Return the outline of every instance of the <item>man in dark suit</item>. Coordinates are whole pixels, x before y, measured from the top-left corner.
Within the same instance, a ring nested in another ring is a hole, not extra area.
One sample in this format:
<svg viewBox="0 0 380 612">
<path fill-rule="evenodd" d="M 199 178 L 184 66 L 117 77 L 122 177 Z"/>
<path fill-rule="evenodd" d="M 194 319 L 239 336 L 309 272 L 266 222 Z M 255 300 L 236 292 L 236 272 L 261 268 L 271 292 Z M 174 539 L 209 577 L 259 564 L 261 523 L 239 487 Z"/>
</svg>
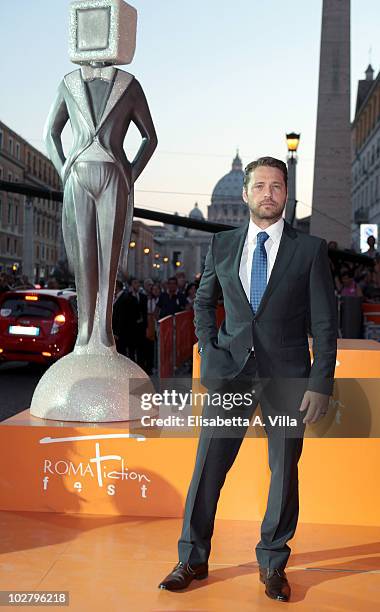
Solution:
<svg viewBox="0 0 380 612">
<path fill-rule="evenodd" d="M 140 281 L 134 277 L 130 281 L 130 290 L 125 301 L 126 333 L 126 344 L 129 358 L 136 362 L 140 367 L 145 368 L 145 360 L 146 343 L 145 343 L 147 324 L 147 297 L 140 289 Z"/>
<path fill-rule="evenodd" d="M 333 386 L 337 347 L 337 320 L 334 290 L 328 263 L 326 240 L 296 231 L 282 217 L 287 197 L 287 167 L 282 161 L 265 156 L 248 165 L 245 170 L 243 197 L 250 210 L 250 222 L 241 227 L 216 234 L 212 238 L 194 305 L 196 330 L 201 358 L 201 382 L 208 390 L 221 393 L 251 390 L 253 399 L 242 406 L 237 403 L 227 414 L 225 409 L 206 405 L 202 416 L 247 417 L 251 419 L 259 401 L 267 435 L 271 479 L 266 512 L 261 527 L 261 539 L 256 548 L 260 579 L 265 585 L 265 592 L 270 598 L 285 601 L 290 598 L 290 588 L 284 569 L 291 551 L 287 543 L 294 535 L 298 518 L 298 461 L 301 456 L 304 430 L 307 422 L 314 423 L 326 413 Z M 192 580 L 206 578 L 217 504 L 226 476 L 236 457 L 247 428 L 246 417 L 233 427 L 202 427 L 194 471 L 187 497 L 182 532 L 178 545 L 179 562 L 158 587 L 170 590 L 185 589 Z M 218 331 L 215 316 L 217 302 L 222 294 L 224 299 L 225 318 Z M 281 415 L 297 425 L 272 424 L 273 417 Z M 309 330 L 313 338 L 313 363 L 311 367 L 307 334 Z"/>
</svg>

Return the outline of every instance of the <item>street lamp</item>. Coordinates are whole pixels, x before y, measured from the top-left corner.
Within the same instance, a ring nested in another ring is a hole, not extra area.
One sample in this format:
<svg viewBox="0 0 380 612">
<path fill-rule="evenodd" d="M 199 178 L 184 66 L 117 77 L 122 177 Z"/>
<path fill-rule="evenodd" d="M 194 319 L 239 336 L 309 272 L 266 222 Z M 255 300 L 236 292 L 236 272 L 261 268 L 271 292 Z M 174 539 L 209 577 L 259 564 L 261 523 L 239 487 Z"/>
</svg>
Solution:
<svg viewBox="0 0 380 612">
<path fill-rule="evenodd" d="M 296 154 L 300 139 L 300 133 L 291 132 L 286 134 L 286 136 L 288 151 L 287 163 L 288 169 L 288 194 L 285 212 L 285 220 L 292 225 L 294 224 L 296 207 L 297 202 L 296 197 L 296 170 L 297 158 Z"/>
<path fill-rule="evenodd" d="M 288 134 L 286 134 L 286 138 L 288 147 L 288 152 L 291 157 L 295 156 L 299 143 L 300 138 L 300 134 L 298 134 L 294 132 Z"/>
<path fill-rule="evenodd" d="M 150 250 L 150 249 L 149 247 L 145 247 L 143 250 L 144 254 L 147 254 L 145 255 L 149 254 Z"/>
</svg>

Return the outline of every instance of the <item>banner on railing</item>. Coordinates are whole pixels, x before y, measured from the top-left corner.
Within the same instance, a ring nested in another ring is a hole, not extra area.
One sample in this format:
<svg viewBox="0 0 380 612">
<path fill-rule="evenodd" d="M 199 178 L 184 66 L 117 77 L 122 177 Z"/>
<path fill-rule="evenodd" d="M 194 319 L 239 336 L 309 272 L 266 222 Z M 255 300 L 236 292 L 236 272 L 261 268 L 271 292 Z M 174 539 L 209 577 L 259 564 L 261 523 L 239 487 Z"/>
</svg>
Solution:
<svg viewBox="0 0 380 612">
<path fill-rule="evenodd" d="M 173 345 L 174 323 L 174 316 L 169 315 L 159 320 L 158 331 L 158 366 L 159 378 L 163 378 L 172 377 L 174 374 L 174 354 Z"/>
</svg>

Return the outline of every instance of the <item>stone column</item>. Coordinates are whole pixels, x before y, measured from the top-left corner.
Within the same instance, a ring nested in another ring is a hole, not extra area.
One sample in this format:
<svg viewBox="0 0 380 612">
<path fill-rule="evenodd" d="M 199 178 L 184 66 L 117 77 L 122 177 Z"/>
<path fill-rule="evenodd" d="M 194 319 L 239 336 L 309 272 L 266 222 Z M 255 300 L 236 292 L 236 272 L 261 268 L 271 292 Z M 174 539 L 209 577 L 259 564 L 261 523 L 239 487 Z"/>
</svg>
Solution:
<svg viewBox="0 0 380 612">
<path fill-rule="evenodd" d="M 314 179 L 310 234 L 319 236 L 328 240 L 337 240 L 339 248 L 349 248 L 351 244 L 351 152 L 350 129 L 350 0 L 323 0 L 318 102 Z"/>
</svg>

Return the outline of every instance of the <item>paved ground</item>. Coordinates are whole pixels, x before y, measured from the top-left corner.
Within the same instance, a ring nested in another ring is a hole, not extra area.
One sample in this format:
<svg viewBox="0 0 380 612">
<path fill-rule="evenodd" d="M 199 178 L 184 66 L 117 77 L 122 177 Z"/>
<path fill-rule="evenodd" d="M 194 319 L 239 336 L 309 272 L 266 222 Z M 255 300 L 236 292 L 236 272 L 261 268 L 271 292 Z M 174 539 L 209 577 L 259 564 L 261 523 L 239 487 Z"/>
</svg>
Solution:
<svg viewBox="0 0 380 612">
<path fill-rule="evenodd" d="M 40 378 L 46 369 L 46 367 L 35 364 L 31 364 L 19 362 L 9 362 L 0 365 L 0 420 L 3 420 L 29 407 L 34 390 Z"/>
</svg>

